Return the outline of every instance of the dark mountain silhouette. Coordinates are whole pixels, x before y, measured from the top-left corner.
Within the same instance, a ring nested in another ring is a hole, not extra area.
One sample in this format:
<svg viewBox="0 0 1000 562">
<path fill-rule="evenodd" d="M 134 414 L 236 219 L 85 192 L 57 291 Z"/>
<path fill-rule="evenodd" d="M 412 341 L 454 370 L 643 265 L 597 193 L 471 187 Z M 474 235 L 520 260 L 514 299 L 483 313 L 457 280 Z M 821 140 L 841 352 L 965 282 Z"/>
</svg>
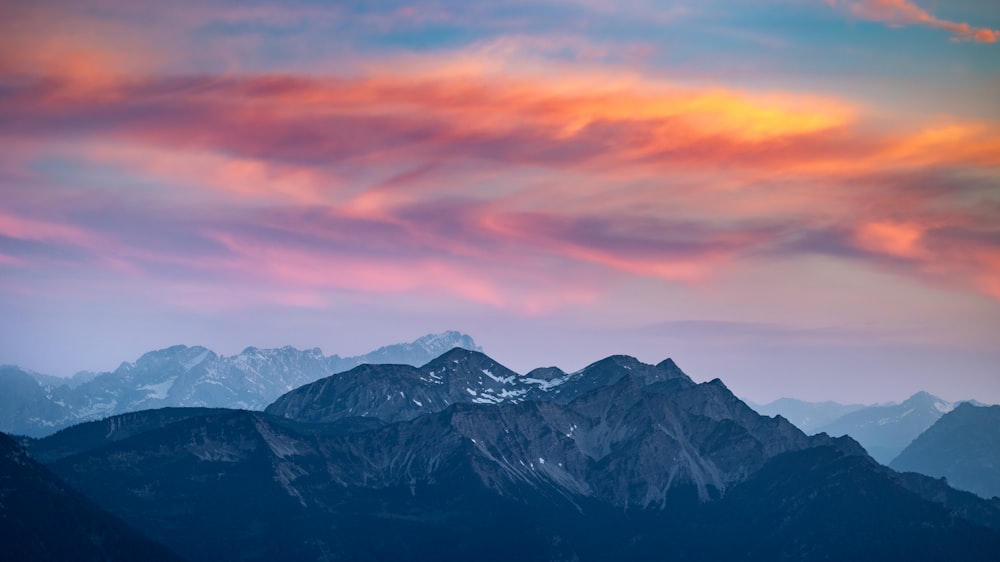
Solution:
<svg viewBox="0 0 1000 562">
<path fill-rule="evenodd" d="M 141 560 L 158 561 L 181 560 L 164 547 L 147 539 L 115 517 L 105 512 L 51 474 L 47 469 L 31 459 L 23 448 L 8 435 L 0 433 L 0 539 L 4 559 L 14 561 L 42 560 L 121 561 Z"/>
<path fill-rule="evenodd" d="M 941 504 L 928 501 L 908 489 L 893 472 L 868 457 L 845 455 L 827 446 L 783 454 L 774 459 L 720 502 L 712 506 L 725 532 L 723 541 L 750 546 L 745 550 L 724 546 L 725 559 L 776 560 L 987 560 L 999 553 L 998 532 L 956 517 L 956 512 Z M 993 513 L 994 520 L 999 507 L 975 502 Z"/>
<path fill-rule="evenodd" d="M 893 460 L 890 466 L 896 470 L 917 472 L 934 477 L 945 477 L 948 483 L 956 488 L 973 492 L 983 497 L 1000 496 L 1000 406 L 979 407 L 968 403 L 962 403 L 945 415 L 919 436 Z"/>
</svg>

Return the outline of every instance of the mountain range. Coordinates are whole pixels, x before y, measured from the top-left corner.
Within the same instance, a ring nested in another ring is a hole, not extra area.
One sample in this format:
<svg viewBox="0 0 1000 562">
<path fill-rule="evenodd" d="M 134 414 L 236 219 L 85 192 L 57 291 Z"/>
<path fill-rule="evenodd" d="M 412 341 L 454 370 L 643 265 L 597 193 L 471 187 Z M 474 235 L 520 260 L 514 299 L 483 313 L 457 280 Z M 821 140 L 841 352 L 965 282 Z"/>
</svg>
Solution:
<svg viewBox="0 0 1000 562">
<path fill-rule="evenodd" d="M 993 560 L 1000 549 L 1000 500 L 987 501 L 920 474 L 900 474 L 873 461 L 853 439 L 809 436 L 781 417 L 762 417 L 733 395 L 720 380 L 696 384 L 669 359 L 653 366 L 626 356 L 612 356 L 571 374 L 549 368 L 518 374 L 477 351 L 454 349 L 422 366 L 364 365 L 288 392 L 262 411 L 175 407 L 135 412 L 77 425 L 45 438 L 22 440 L 32 456 L 97 504 L 187 559 L 430 560 L 652 560 L 836 560 Z"/>
<path fill-rule="evenodd" d="M 754 410 L 763 415 L 770 416 L 780 415 L 787 419 L 807 434 L 814 434 L 820 432 L 820 428 L 829 424 L 846 414 L 868 407 L 862 404 L 842 404 L 834 401 L 814 402 L 809 402 L 791 398 L 781 398 L 766 404 L 757 404 L 750 401 L 746 401 Z"/>
<path fill-rule="evenodd" d="M 946 479 L 951 486 L 976 493 L 984 497 L 1000 496 L 1000 406 L 979 407 L 969 403 L 961 403 L 919 436 L 890 463 L 891 468 L 900 471 L 911 471 Z"/>
<path fill-rule="evenodd" d="M 453 347 L 480 349 L 470 336 L 453 331 L 424 336 L 412 342 L 385 346 L 364 355 L 349 357 L 325 356 L 320 349 L 301 350 L 288 346 L 277 349 L 247 348 L 235 356 L 223 356 L 201 346 L 191 347 L 180 345 L 146 353 L 134 362 L 124 362 L 115 371 L 102 373 L 80 373 L 69 379 L 36 374 L 11 366 L 0 367 L 0 431 L 39 437 L 76 423 L 133 411 L 170 406 L 222 407 L 261 410 L 285 392 L 311 382 L 365 363 L 391 363 L 421 365 Z"/>
<path fill-rule="evenodd" d="M 834 402 L 812 403 L 789 399 L 782 399 L 763 406 L 754 406 L 757 411 L 766 415 L 782 415 L 808 433 L 825 433 L 838 436 L 847 434 L 859 442 L 874 459 L 887 465 L 918 436 L 930 427 L 943 415 L 953 409 L 956 404 L 941 399 L 926 392 L 918 392 L 900 404 L 881 404 L 868 406 L 839 404 Z"/>
</svg>

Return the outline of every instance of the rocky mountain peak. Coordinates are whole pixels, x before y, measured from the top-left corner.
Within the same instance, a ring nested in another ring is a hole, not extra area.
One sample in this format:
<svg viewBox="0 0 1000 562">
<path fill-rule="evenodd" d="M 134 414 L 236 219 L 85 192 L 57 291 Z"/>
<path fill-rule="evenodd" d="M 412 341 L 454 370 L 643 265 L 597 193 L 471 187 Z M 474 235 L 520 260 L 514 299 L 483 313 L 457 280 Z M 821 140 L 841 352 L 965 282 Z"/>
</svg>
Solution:
<svg viewBox="0 0 1000 562">
<path fill-rule="evenodd" d="M 475 343 L 472 337 L 457 331 L 451 330 L 436 334 L 429 334 L 421 337 L 414 341 L 413 345 L 420 347 L 434 354 L 438 354 L 451 348 L 459 347 L 476 351 L 482 351 L 482 348 Z"/>
<path fill-rule="evenodd" d="M 557 379 L 567 376 L 567 373 L 560 368 L 552 366 L 553 367 L 542 367 L 536 368 L 528 372 L 525 376 L 526 379 L 536 379 L 546 381 Z"/>
<path fill-rule="evenodd" d="M 935 404 L 937 402 L 944 402 L 941 399 L 925 391 L 918 391 L 904 401 L 902 404 L 908 406 L 931 405 Z"/>
<path fill-rule="evenodd" d="M 682 374 L 684 373 L 675 362 L 672 358 L 667 358 L 662 361 L 656 365 L 657 368 L 662 370 L 676 372 Z"/>
<path fill-rule="evenodd" d="M 632 356 L 621 354 L 609 356 L 594 362 L 584 368 L 583 371 L 587 371 L 593 369 L 606 369 L 613 368 L 632 369 L 643 365 L 639 360 Z"/>
<path fill-rule="evenodd" d="M 450 364 L 460 363 L 464 365 L 475 364 L 497 364 L 495 361 L 480 351 L 467 349 L 460 347 L 453 347 L 427 363 L 424 367 L 446 367 Z"/>
<path fill-rule="evenodd" d="M 214 359 L 218 357 L 215 353 L 204 347 L 200 346 L 189 347 L 185 345 L 176 345 L 170 347 L 145 353 L 135 362 L 134 367 L 138 369 L 155 369 L 177 367 L 185 370 L 193 368 L 207 359 Z"/>
</svg>

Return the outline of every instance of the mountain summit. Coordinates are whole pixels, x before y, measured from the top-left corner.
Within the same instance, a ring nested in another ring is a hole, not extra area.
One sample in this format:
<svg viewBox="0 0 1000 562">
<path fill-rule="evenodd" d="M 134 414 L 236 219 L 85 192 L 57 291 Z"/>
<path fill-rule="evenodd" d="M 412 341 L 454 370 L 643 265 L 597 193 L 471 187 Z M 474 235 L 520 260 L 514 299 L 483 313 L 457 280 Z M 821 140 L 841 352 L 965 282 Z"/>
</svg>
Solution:
<svg viewBox="0 0 1000 562">
<path fill-rule="evenodd" d="M 646 365 L 629 356 L 613 356 L 594 363 L 577 372 L 568 374 L 556 368 L 537 369 L 523 376 L 512 371 L 480 352 L 455 347 L 419 368 L 403 365 L 363 365 L 341 374 L 330 376 L 287 393 L 265 409 L 267 413 L 305 422 L 330 422 L 349 417 L 372 417 L 388 423 L 412 419 L 419 415 L 442 410 L 455 403 L 484 404 L 519 403 L 533 400 L 552 401 L 563 405 L 590 391 L 610 385 L 627 376 L 645 384 L 675 379 L 694 384 L 671 360 L 656 366 Z"/>
</svg>

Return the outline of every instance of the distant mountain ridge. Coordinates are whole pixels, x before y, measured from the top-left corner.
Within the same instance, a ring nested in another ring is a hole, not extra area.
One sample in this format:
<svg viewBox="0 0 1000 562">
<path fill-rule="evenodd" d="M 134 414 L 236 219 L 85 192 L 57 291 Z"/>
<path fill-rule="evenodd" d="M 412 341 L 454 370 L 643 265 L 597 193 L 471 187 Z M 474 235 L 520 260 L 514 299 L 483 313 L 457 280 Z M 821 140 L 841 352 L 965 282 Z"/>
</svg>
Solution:
<svg viewBox="0 0 1000 562">
<path fill-rule="evenodd" d="M 763 415 L 771 416 L 780 415 L 786 418 L 800 429 L 808 434 L 817 433 L 819 428 L 829 424 L 847 414 L 868 407 L 862 404 L 843 404 L 831 401 L 819 402 L 810 402 L 789 398 L 781 398 L 766 404 L 748 403 L 754 410 Z"/>
<path fill-rule="evenodd" d="M 274 349 L 247 348 L 237 355 L 226 357 L 200 346 L 191 347 L 180 345 L 146 353 L 133 363 L 124 362 L 115 371 L 101 374 L 80 373 L 74 381 L 55 386 L 53 378 L 8 366 L 0 367 L 0 431 L 33 436 L 42 436 L 76 423 L 132 411 L 171 406 L 218 407 L 260 410 L 282 394 L 294 388 L 365 363 L 380 362 L 421 365 L 455 347 L 480 350 L 471 337 L 456 331 L 425 335 L 412 342 L 385 346 L 367 354 L 351 357 L 325 356 L 320 349 L 300 350 L 290 346 Z"/>
<path fill-rule="evenodd" d="M 849 435 L 862 444 L 871 456 L 886 466 L 908 445 L 919 435 L 937 421 L 940 417 L 954 408 L 955 404 L 944 400 L 925 392 L 919 392 L 899 404 L 869 406 L 847 414 L 828 424 L 817 429 L 831 435 Z"/>
<path fill-rule="evenodd" d="M 611 356 L 572 374 L 549 368 L 518 374 L 478 352 L 454 349 L 419 368 L 396 365 L 366 365 L 291 391 L 262 412 L 177 408 L 138 412 L 78 425 L 41 440 L 28 440 L 29 452 L 100 505 L 192 560 L 231 558 L 446 560 L 646 560 L 668 557 L 677 560 L 885 560 L 991 560 L 1000 547 L 1000 506 L 919 475 L 902 476 L 872 461 L 853 439 L 806 435 L 783 418 L 762 417 L 733 395 L 719 379 L 696 384 L 669 359 L 654 367 L 625 356 Z"/>
<path fill-rule="evenodd" d="M 783 398 L 764 405 L 751 404 L 756 411 L 765 415 L 781 415 L 807 433 L 827 433 L 831 435 L 849 435 L 860 443 L 874 459 L 887 465 L 908 445 L 919 435 L 961 402 L 951 403 L 921 390 L 901 403 L 878 404 L 874 405 L 842 404 L 831 402 L 814 403 L 787 398 Z"/>
<path fill-rule="evenodd" d="M 906 447 L 889 465 L 895 470 L 916 472 L 934 477 L 944 477 L 950 485 L 956 488 L 973 492 L 985 498 L 1000 496 L 1000 406 L 977 406 L 970 403 L 963 403 L 944 415 Z"/>
</svg>

